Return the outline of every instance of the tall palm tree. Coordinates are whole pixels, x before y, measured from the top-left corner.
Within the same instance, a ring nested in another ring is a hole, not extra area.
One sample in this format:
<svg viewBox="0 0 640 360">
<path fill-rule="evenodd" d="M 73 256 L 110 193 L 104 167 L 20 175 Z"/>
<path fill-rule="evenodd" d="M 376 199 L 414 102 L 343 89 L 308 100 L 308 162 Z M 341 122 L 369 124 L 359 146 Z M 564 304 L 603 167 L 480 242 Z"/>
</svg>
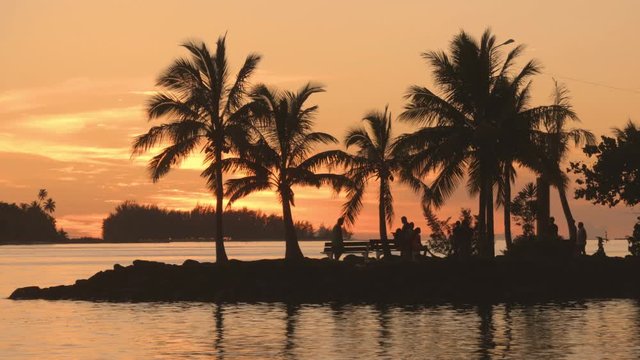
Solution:
<svg viewBox="0 0 640 360">
<path fill-rule="evenodd" d="M 223 165 L 223 155 L 236 151 L 239 145 L 247 142 L 250 138 L 251 127 L 244 102 L 248 80 L 253 73 L 260 59 L 259 55 L 249 54 L 233 81 L 229 73 L 225 43 L 226 37 L 222 36 L 217 41 L 215 54 L 211 54 L 205 43 L 188 42 L 182 45 L 189 53 L 190 57 L 176 59 L 158 78 L 157 85 L 164 89 L 150 99 L 147 108 L 149 120 L 166 119 L 164 123 L 153 127 L 145 134 L 138 136 L 133 143 L 132 156 L 137 156 L 150 150 L 156 146 L 169 143 L 164 149 L 150 160 L 148 165 L 151 179 L 155 182 L 197 150 L 205 154 L 205 169 L 201 175 L 206 178 L 209 187 L 216 195 L 216 262 L 228 261 L 223 242 L 223 174 L 226 170 Z"/>
<path fill-rule="evenodd" d="M 534 108 L 528 108 L 530 78 L 539 72 L 539 67 L 534 60 L 529 60 L 517 73 L 512 73 L 513 65 L 524 49 L 522 45 L 515 47 L 503 58 L 497 48 L 514 41 L 510 40 L 496 46 L 496 37 L 487 29 L 478 42 L 463 31 L 455 37 L 450 46 L 450 54 L 443 52 L 427 52 L 422 55 L 432 66 L 436 85 L 442 93 L 442 97 L 424 87 L 412 86 L 407 95 L 409 102 L 399 118 L 424 127 L 412 134 L 402 136 L 398 142 L 398 149 L 411 154 L 411 160 L 402 175 L 414 189 L 423 191 L 423 200 L 427 205 L 440 206 L 452 193 L 467 173 L 467 188 L 472 195 L 478 194 L 479 209 L 478 226 L 480 253 L 485 256 L 494 256 L 494 187 L 499 186 L 498 198 L 505 207 L 505 228 L 510 229 L 509 213 L 510 185 L 515 177 L 514 162 L 525 162 L 521 157 L 532 149 L 531 132 L 537 124 L 558 109 L 546 106 Z M 426 176 L 435 171 L 435 179 L 428 187 L 415 180 Z"/>
<path fill-rule="evenodd" d="M 568 111 L 555 111 L 542 123 L 541 130 L 538 135 L 539 151 L 538 162 L 532 166 L 539 174 L 537 181 L 538 192 L 540 201 L 545 203 L 538 205 L 540 209 L 549 209 L 548 200 L 549 186 L 552 185 L 557 189 L 565 218 L 567 223 L 570 241 L 577 241 L 577 229 L 571 211 L 566 193 L 569 181 L 568 177 L 561 167 L 568 156 L 571 144 L 581 148 L 584 144 L 591 145 L 595 144 L 595 136 L 590 131 L 578 128 L 567 128 L 569 121 L 579 121 L 578 117 L 572 110 L 568 89 L 563 85 L 555 82 L 554 103 L 559 109 L 568 109 Z M 544 214 L 539 214 L 538 220 L 543 226 L 547 224 Z"/>
<path fill-rule="evenodd" d="M 393 149 L 392 124 L 391 115 L 386 106 L 383 112 L 375 111 L 367 113 L 363 119 L 365 126 L 356 127 L 349 130 L 344 141 L 347 149 L 352 146 L 356 146 L 356 154 L 349 159 L 350 165 L 345 175 L 352 181 L 355 186 L 348 190 L 348 199 L 343 208 L 343 214 L 349 223 L 353 223 L 362 207 L 362 200 L 367 182 L 372 179 L 376 179 L 379 183 L 379 193 L 378 206 L 380 239 L 382 243 L 385 256 L 391 256 L 387 238 L 387 223 L 391 224 L 394 214 L 390 183 L 394 180 L 393 174 L 399 171 L 402 158 L 400 154 L 394 153 Z"/>
<path fill-rule="evenodd" d="M 428 188 L 413 184 L 415 190 L 423 190 L 423 198 L 429 205 L 440 206 L 455 189 L 468 170 L 467 187 L 471 194 L 479 194 L 479 208 L 478 229 L 482 255 L 494 256 L 493 205 L 493 189 L 500 177 L 500 165 L 497 144 L 498 137 L 497 120 L 502 114 L 504 102 L 498 93 L 505 88 L 499 85 L 509 76 L 509 71 L 522 49 L 518 47 L 510 51 L 502 62 L 497 49 L 512 40 L 496 45 L 496 37 L 487 29 L 478 42 L 463 31 L 453 38 L 450 48 L 450 56 L 444 52 L 427 52 L 422 55 L 432 66 L 436 85 L 443 93 L 442 97 L 424 87 L 412 86 L 407 95 L 409 102 L 399 118 L 424 127 L 416 132 L 402 137 L 399 141 L 399 148 L 411 152 L 413 158 L 408 169 L 411 173 L 404 178 L 423 178 L 431 172 L 436 172 L 435 178 Z M 536 62 L 529 61 L 515 77 L 524 78 L 536 73 Z"/>
<path fill-rule="evenodd" d="M 54 200 L 50 198 L 46 200 L 46 201 L 44 204 L 43 209 L 47 212 L 51 214 L 53 214 L 54 213 L 56 208 L 56 204 Z"/>
<path fill-rule="evenodd" d="M 502 101 L 500 115 L 496 117 L 497 141 L 497 153 L 500 158 L 500 168 L 501 176 L 498 182 L 498 205 L 503 205 L 504 217 L 505 241 L 508 249 L 512 247 L 511 228 L 511 184 L 515 181 L 516 173 L 514 165 L 532 168 L 535 172 L 538 149 L 536 139 L 541 125 L 558 116 L 567 117 L 576 117 L 568 103 L 556 103 L 534 107 L 530 107 L 530 91 L 532 82 L 531 77 L 539 72 L 539 67 L 533 63 L 528 74 L 523 74 L 513 77 L 503 77 L 497 84 L 496 94 Z M 523 47 L 522 45 L 513 50 L 520 52 Z"/>
<path fill-rule="evenodd" d="M 306 107 L 305 103 L 311 95 L 325 91 L 321 86 L 307 84 L 296 92 L 280 91 L 260 85 L 255 88 L 252 95 L 253 101 L 249 106 L 258 130 L 258 139 L 252 144 L 247 146 L 240 157 L 224 159 L 225 166 L 240 170 L 247 176 L 228 180 L 226 184 L 226 194 L 229 198 L 229 206 L 236 201 L 254 192 L 271 189 L 275 191 L 282 205 L 285 228 L 285 260 L 296 260 L 304 257 L 299 246 L 294 224 L 291 207 L 295 206 L 293 186 L 312 186 L 319 187 L 324 184 L 329 184 L 338 190 L 345 185 L 344 178 L 339 175 L 317 172 L 321 167 L 332 164 L 340 155 L 341 151 L 329 151 L 311 155 L 314 145 L 337 143 L 336 139 L 329 134 L 313 131 L 313 119 L 318 107 L 314 105 Z"/>
</svg>

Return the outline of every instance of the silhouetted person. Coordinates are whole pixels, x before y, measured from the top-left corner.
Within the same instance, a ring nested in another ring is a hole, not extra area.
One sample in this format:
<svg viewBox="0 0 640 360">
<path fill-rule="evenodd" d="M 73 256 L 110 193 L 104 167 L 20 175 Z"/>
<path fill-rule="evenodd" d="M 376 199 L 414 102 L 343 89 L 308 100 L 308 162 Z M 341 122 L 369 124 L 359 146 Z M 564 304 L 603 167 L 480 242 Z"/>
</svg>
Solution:
<svg viewBox="0 0 640 360">
<path fill-rule="evenodd" d="M 410 245 L 411 251 L 411 259 L 416 260 L 419 256 L 422 245 L 421 240 L 421 230 L 418 226 L 413 232 L 413 234 Z"/>
<path fill-rule="evenodd" d="M 344 251 L 344 243 L 342 231 L 342 227 L 344 222 L 344 220 L 341 216 L 337 221 L 332 230 L 332 247 L 333 255 L 335 260 L 339 260 L 340 257 Z"/>
<path fill-rule="evenodd" d="M 549 234 L 551 240 L 557 240 L 559 239 L 558 228 L 557 224 L 555 224 L 555 219 L 554 217 L 550 217 L 549 220 L 549 230 L 548 234 Z"/>
<path fill-rule="evenodd" d="M 587 233 L 585 228 L 583 222 L 579 222 L 578 225 L 577 234 L 576 249 L 576 253 L 579 255 L 586 255 L 586 249 Z"/>
<path fill-rule="evenodd" d="M 451 243 L 451 247 L 452 255 L 457 257 L 461 255 L 461 241 L 462 233 L 461 222 L 457 220 L 452 229 L 451 238 L 450 237 Z"/>
<path fill-rule="evenodd" d="M 403 227 L 400 245 L 401 257 L 405 259 L 411 259 L 412 255 L 411 256 L 412 250 L 411 243 L 413 239 L 414 235 L 414 223 L 412 222 L 402 226 Z"/>
</svg>

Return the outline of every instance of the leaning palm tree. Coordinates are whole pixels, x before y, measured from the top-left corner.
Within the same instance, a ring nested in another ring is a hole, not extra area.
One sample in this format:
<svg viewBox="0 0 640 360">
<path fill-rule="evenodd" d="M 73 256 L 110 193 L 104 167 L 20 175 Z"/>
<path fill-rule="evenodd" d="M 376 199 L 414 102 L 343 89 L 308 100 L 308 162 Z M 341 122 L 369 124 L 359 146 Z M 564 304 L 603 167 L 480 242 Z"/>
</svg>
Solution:
<svg viewBox="0 0 640 360">
<path fill-rule="evenodd" d="M 313 131 L 313 118 L 317 110 L 317 106 L 306 107 L 305 103 L 311 95 L 325 91 L 321 86 L 307 84 L 296 92 L 280 91 L 261 85 L 257 86 L 252 94 L 253 102 L 249 105 L 258 130 L 258 139 L 244 149 L 241 157 L 224 159 L 225 163 L 229 168 L 242 170 L 247 176 L 228 180 L 226 184 L 226 194 L 229 198 L 229 206 L 236 201 L 254 192 L 268 190 L 275 191 L 282 205 L 285 230 L 285 259 L 294 260 L 303 258 L 295 230 L 291 207 L 295 206 L 293 186 L 312 186 L 319 187 L 324 184 L 333 185 L 336 190 L 345 184 L 343 177 L 328 173 L 318 173 L 319 168 L 330 164 L 340 155 L 340 151 L 330 151 L 311 155 L 314 145 L 336 143 L 336 139 L 329 134 Z"/>
<path fill-rule="evenodd" d="M 544 204 L 540 204 L 539 208 L 549 209 L 549 197 L 544 195 L 549 193 L 549 185 L 553 185 L 558 191 L 563 212 L 567 223 L 570 241 L 577 241 L 577 231 L 566 193 L 569 181 L 568 177 L 561 167 L 568 156 L 571 144 L 578 147 L 595 144 L 595 137 L 590 131 L 578 128 L 567 128 L 569 121 L 580 121 L 571 108 L 568 90 L 565 86 L 556 82 L 553 96 L 555 105 L 560 109 L 568 109 L 569 111 L 558 111 L 552 114 L 542 124 L 541 130 L 538 134 L 539 151 L 537 164 L 532 165 L 539 175 L 537 182 L 538 193 L 543 195 L 539 197 Z M 541 213 L 537 219 L 545 228 L 547 221 Z"/>
<path fill-rule="evenodd" d="M 362 200 L 367 182 L 375 178 L 379 183 L 379 193 L 378 206 L 380 239 L 382 243 L 385 256 L 390 256 L 390 250 L 387 238 L 387 223 L 391 224 L 394 214 L 390 183 L 394 180 L 393 174 L 399 171 L 402 156 L 394 153 L 393 148 L 394 139 L 391 132 L 392 124 L 391 115 L 386 106 L 383 112 L 377 111 L 368 112 L 363 119 L 365 126 L 356 127 L 349 130 L 344 141 L 347 149 L 352 146 L 356 147 L 356 153 L 349 158 L 350 165 L 345 175 L 356 185 L 348 190 L 347 201 L 343 207 L 343 215 L 349 223 L 353 223 L 362 207 Z"/>
<path fill-rule="evenodd" d="M 158 77 L 157 84 L 165 90 L 150 98 L 147 108 L 149 120 L 165 119 L 164 123 L 153 127 L 145 134 L 138 136 L 133 143 L 132 156 L 138 156 L 160 145 L 169 143 L 160 153 L 151 158 L 148 165 L 151 179 L 157 181 L 185 159 L 198 150 L 205 154 L 205 169 L 201 175 L 206 178 L 209 187 L 216 195 L 216 262 L 228 261 L 223 242 L 223 174 L 226 170 L 223 165 L 223 155 L 237 151 L 238 145 L 247 142 L 250 137 L 251 126 L 247 116 L 248 112 L 244 105 L 247 83 L 261 57 L 255 54 L 249 54 L 233 81 L 230 77 L 226 54 L 225 36 L 218 38 L 215 54 L 211 54 L 205 43 L 188 42 L 182 45 L 189 53 L 189 58 L 178 58 Z"/>
<path fill-rule="evenodd" d="M 50 198 L 48 199 L 47 199 L 43 206 L 43 210 L 44 210 L 49 213 L 52 214 L 54 213 L 56 208 L 56 204 L 54 200 Z"/>
</svg>

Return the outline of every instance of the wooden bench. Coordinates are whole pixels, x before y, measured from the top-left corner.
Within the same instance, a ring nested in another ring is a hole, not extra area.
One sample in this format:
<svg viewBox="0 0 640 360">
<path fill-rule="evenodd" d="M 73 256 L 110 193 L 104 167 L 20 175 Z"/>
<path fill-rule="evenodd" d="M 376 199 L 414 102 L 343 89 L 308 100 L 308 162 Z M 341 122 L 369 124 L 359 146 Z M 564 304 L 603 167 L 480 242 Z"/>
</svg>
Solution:
<svg viewBox="0 0 640 360">
<path fill-rule="evenodd" d="M 377 260 L 384 254 L 384 247 L 380 239 L 370 239 L 369 242 L 369 251 L 375 252 Z M 389 247 L 391 252 L 400 252 L 401 250 L 398 243 L 394 239 L 388 240 Z M 426 256 L 428 248 L 426 245 L 422 245 L 419 252 Z"/>
<path fill-rule="evenodd" d="M 369 241 L 344 241 L 342 254 L 362 254 L 366 261 L 368 257 L 369 251 Z M 321 253 L 327 255 L 330 259 L 334 259 L 333 248 L 332 242 L 325 242 L 324 249 Z"/>
</svg>

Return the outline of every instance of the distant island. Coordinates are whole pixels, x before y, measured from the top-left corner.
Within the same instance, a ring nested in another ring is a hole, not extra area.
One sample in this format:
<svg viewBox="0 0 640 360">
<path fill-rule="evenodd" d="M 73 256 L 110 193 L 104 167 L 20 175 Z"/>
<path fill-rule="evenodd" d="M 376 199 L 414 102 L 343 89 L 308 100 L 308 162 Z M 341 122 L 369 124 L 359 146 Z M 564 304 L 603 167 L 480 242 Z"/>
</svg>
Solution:
<svg viewBox="0 0 640 360">
<path fill-rule="evenodd" d="M 103 238 L 89 237 L 69 238 L 64 229 L 56 230 L 56 220 L 37 203 L 15 205 L 17 204 L 0 203 L 0 245 L 49 244 L 139 243 L 192 242 L 213 242 L 215 237 L 215 209 L 207 206 L 197 206 L 190 211 L 184 211 L 164 209 L 154 205 L 143 205 L 130 201 L 125 201 L 103 220 Z M 284 231 L 283 217 L 243 208 L 238 210 L 225 210 L 223 217 L 225 225 L 225 241 L 259 241 L 282 240 Z M 323 225 L 316 228 L 308 221 L 297 221 L 294 226 L 301 241 L 328 239 L 331 234 L 331 228 Z M 352 236 L 347 231 L 347 237 Z"/>
</svg>

